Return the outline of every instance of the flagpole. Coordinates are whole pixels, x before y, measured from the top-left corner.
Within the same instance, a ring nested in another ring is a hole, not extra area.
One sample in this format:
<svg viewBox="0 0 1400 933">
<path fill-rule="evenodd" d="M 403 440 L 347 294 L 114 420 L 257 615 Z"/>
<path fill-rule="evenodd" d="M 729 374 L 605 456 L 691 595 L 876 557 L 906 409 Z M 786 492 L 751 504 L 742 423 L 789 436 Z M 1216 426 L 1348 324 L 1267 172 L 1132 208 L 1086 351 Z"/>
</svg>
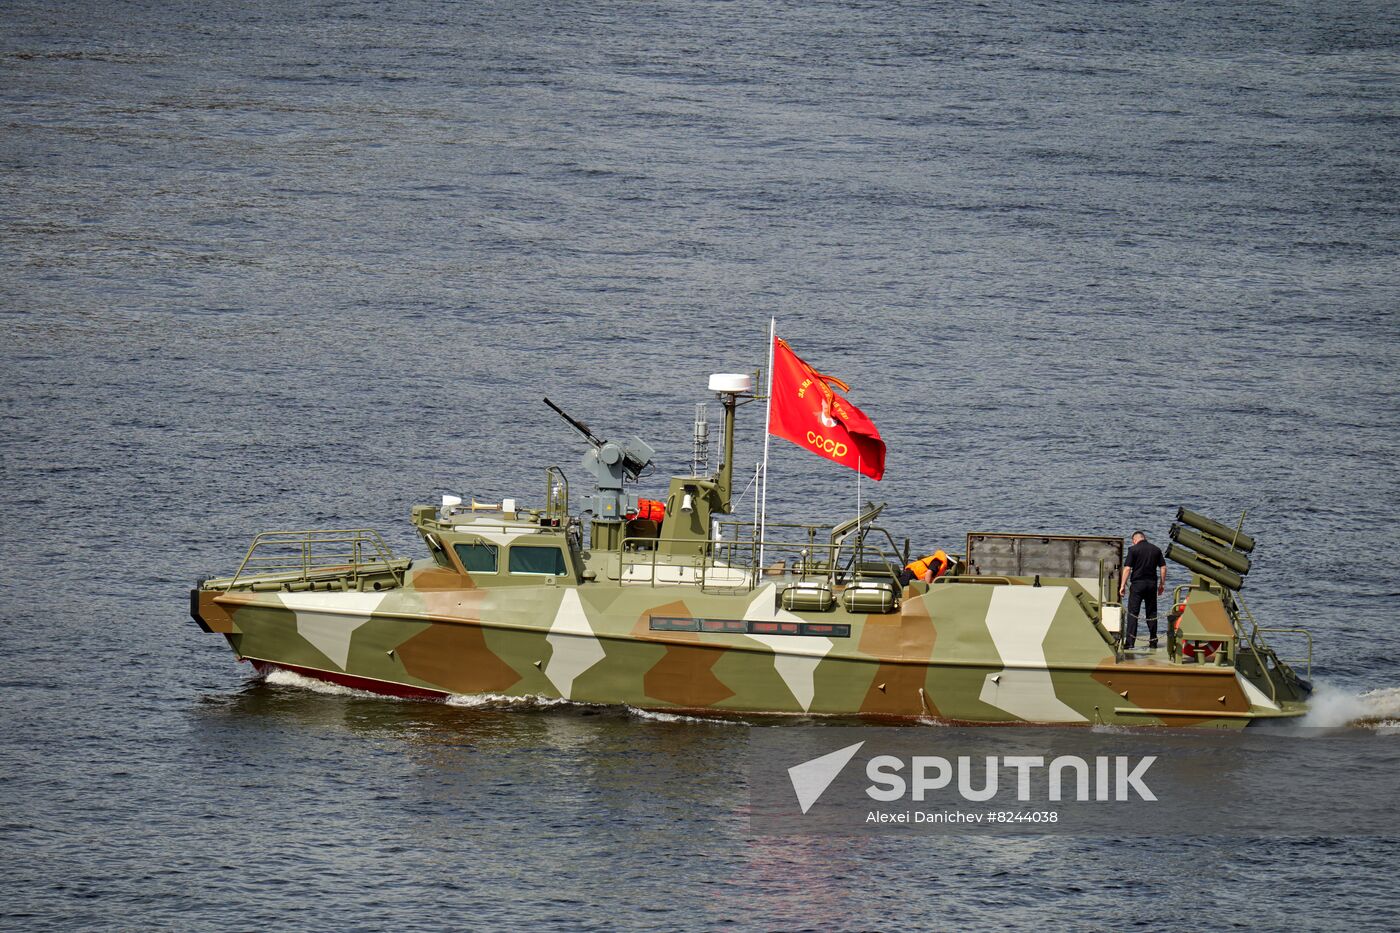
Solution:
<svg viewBox="0 0 1400 933">
<path fill-rule="evenodd" d="M 771 436 L 771 422 L 774 346 L 776 334 L 776 319 L 774 315 L 770 320 L 770 330 L 768 338 L 766 405 L 765 428 L 762 473 L 761 505 L 759 510 L 758 545 L 758 572 L 760 579 L 763 572 L 765 551 L 764 539 L 766 524 L 766 497 L 768 481 L 769 448 Z"/>
<path fill-rule="evenodd" d="M 864 535 L 860 526 L 860 518 L 862 514 L 861 491 L 861 467 L 862 463 L 860 454 L 858 451 L 857 480 L 857 524 L 856 529 L 857 543 L 856 541 L 857 554 L 856 561 L 858 566 L 863 560 L 863 539 Z"/>
<path fill-rule="evenodd" d="M 754 495 L 753 510 L 753 526 L 756 530 L 759 525 L 759 500 L 761 488 L 761 465 L 756 462 L 755 467 L 755 475 L 752 485 Z"/>
</svg>

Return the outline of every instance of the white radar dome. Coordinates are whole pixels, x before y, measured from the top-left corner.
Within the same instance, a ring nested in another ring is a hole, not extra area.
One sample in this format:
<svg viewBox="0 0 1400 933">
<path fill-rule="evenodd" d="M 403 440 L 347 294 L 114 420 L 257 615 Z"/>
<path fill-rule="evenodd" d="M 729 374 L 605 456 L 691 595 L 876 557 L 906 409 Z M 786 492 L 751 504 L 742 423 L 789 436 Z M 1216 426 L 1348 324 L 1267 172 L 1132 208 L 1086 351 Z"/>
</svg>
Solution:
<svg viewBox="0 0 1400 933">
<path fill-rule="evenodd" d="M 710 391 L 721 393 L 747 393 L 753 390 L 753 376 L 748 374 L 739 374 L 721 373 L 710 375 L 708 387 Z"/>
</svg>

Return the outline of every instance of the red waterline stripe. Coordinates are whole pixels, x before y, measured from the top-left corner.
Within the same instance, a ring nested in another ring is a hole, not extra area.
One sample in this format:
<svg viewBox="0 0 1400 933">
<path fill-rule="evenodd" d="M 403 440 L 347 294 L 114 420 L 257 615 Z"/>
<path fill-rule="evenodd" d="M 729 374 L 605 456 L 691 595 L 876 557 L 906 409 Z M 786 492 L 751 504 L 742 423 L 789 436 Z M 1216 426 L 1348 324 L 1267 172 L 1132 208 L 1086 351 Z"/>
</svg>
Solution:
<svg viewBox="0 0 1400 933">
<path fill-rule="evenodd" d="M 436 691 L 340 673 L 335 673 L 293 665 L 249 659 L 256 670 L 262 674 L 275 669 L 286 670 L 312 679 L 373 693 L 407 699 L 429 699 L 438 700 L 451 695 L 444 691 Z"/>
</svg>

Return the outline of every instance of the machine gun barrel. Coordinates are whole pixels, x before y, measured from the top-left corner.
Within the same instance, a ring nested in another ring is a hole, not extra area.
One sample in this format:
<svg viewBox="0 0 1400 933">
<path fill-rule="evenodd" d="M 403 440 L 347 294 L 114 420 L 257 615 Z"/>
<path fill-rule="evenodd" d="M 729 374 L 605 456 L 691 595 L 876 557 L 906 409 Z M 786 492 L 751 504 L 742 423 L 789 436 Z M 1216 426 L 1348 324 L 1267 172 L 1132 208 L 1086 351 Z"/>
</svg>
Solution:
<svg viewBox="0 0 1400 933">
<path fill-rule="evenodd" d="M 596 447 L 601 447 L 607 442 L 596 436 L 586 424 L 574 418 L 545 396 L 543 401 Z"/>
</svg>

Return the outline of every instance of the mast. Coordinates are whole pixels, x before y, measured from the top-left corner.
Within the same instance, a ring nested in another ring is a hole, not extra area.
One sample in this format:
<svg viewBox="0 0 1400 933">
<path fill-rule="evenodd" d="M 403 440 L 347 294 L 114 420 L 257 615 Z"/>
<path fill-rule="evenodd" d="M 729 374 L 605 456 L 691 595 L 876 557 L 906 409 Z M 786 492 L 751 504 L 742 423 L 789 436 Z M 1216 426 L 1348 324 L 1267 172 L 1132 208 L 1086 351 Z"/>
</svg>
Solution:
<svg viewBox="0 0 1400 933">
<path fill-rule="evenodd" d="M 732 509 L 731 499 L 734 450 L 735 410 L 737 406 L 737 396 L 733 393 L 722 393 L 721 400 L 724 412 L 723 433 L 723 460 L 715 480 L 721 505 L 720 512 L 729 513 Z"/>
<path fill-rule="evenodd" d="M 758 573 L 762 573 L 764 565 L 764 542 L 766 523 L 766 498 L 768 479 L 769 450 L 771 435 L 771 422 L 774 346 L 776 335 L 776 316 L 770 318 L 770 329 L 768 337 L 768 349 L 767 366 L 764 449 L 762 465 L 762 483 L 758 533 L 759 544 L 758 551 Z"/>
</svg>

